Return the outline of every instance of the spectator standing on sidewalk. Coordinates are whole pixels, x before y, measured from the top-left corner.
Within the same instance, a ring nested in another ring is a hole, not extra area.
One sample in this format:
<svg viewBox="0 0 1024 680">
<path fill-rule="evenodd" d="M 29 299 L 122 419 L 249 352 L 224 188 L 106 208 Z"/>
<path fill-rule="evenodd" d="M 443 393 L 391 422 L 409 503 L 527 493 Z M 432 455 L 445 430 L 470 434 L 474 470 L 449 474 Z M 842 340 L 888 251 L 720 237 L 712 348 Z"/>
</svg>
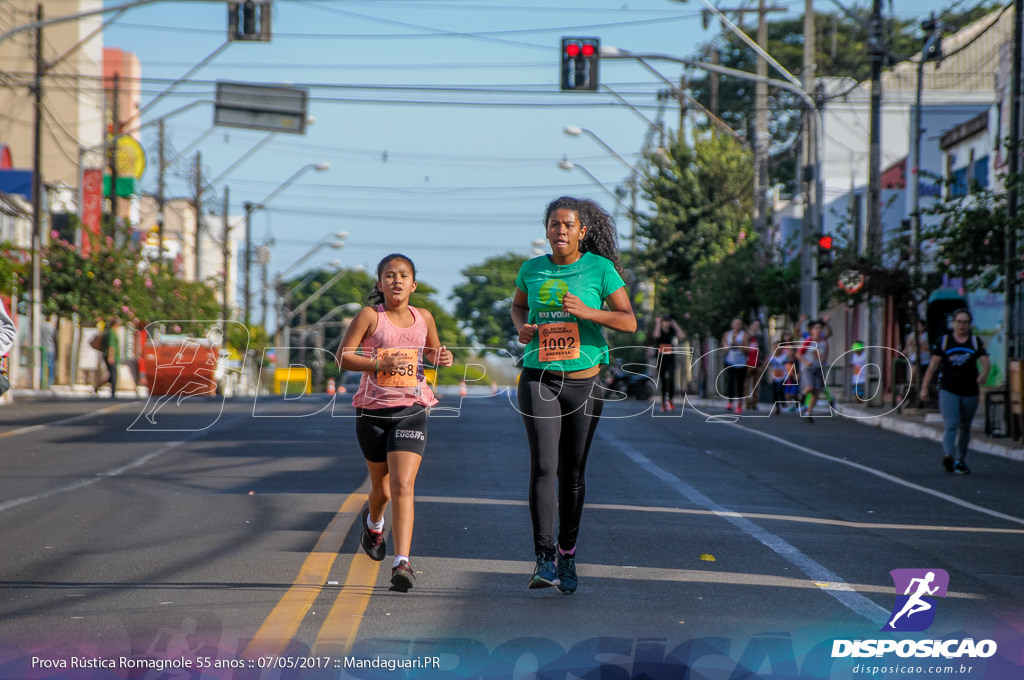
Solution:
<svg viewBox="0 0 1024 680">
<path fill-rule="evenodd" d="M 911 332 L 906 335 L 903 353 L 906 355 L 915 373 L 913 377 L 919 378 L 924 375 L 931 361 L 931 354 L 927 327 L 924 321 L 918 320 L 916 324 L 916 332 Z"/>
<path fill-rule="evenodd" d="M 56 329 L 54 323 L 48 319 L 44 319 L 41 328 L 41 333 L 42 345 L 45 350 L 46 356 L 46 361 L 41 376 L 46 387 L 54 385 L 55 371 L 56 339 Z"/>
<path fill-rule="evenodd" d="M 120 320 L 115 317 L 111 317 L 101 334 L 98 349 L 107 372 L 107 376 L 94 387 L 97 394 L 100 387 L 108 383 L 111 387 L 111 399 L 116 398 L 117 382 L 117 369 L 120 358 L 120 345 L 117 330 L 120 326 Z"/>
<path fill-rule="evenodd" d="M 8 354 L 13 347 L 16 336 L 16 330 L 15 325 L 2 300 L 0 300 L 0 356 Z"/>
<path fill-rule="evenodd" d="M 10 389 L 10 383 L 7 375 L 8 367 L 8 354 L 13 347 L 16 336 L 16 329 L 13 321 L 8 313 L 2 300 L 0 300 L 0 396 Z"/>
<path fill-rule="evenodd" d="M 749 345 L 748 358 L 747 385 L 744 391 L 747 395 L 747 405 L 750 410 L 757 410 L 759 399 L 760 383 L 767 366 L 768 357 L 767 348 L 760 320 L 754 319 L 748 327 Z"/>
<path fill-rule="evenodd" d="M 656 320 L 651 337 L 651 343 L 658 354 L 659 378 L 659 385 L 662 397 L 661 411 L 674 410 L 673 397 L 675 390 L 676 360 L 672 350 L 674 345 L 685 336 L 682 331 L 671 315 L 666 314 Z"/>
<path fill-rule="evenodd" d="M 731 328 L 722 336 L 722 347 L 725 351 L 724 361 L 725 365 L 724 371 L 727 406 L 726 410 L 731 411 L 735 408 L 736 413 L 741 413 L 743 409 L 744 389 L 747 371 L 747 359 L 749 344 L 749 337 L 740 316 L 731 321 Z"/>
<path fill-rule="evenodd" d="M 964 464 L 970 438 L 971 423 L 979 404 L 980 387 L 987 380 L 991 365 L 982 341 L 973 334 L 971 327 L 973 318 L 968 308 L 960 308 L 953 313 L 953 332 L 943 336 L 931 347 L 931 360 L 921 384 L 920 395 L 922 401 L 927 399 L 928 387 L 936 372 L 939 372 L 939 406 L 944 425 L 943 440 L 943 465 L 948 472 L 955 474 L 970 474 L 970 469 Z"/>
<path fill-rule="evenodd" d="M 772 373 L 773 399 L 772 415 L 777 415 L 784 408 L 789 411 L 795 410 L 799 395 L 799 383 L 796 365 L 796 353 L 797 343 L 794 339 L 793 331 L 787 327 L 781 331 L 780 338 L 773 346 L 768 366 Z"/>
</svg>

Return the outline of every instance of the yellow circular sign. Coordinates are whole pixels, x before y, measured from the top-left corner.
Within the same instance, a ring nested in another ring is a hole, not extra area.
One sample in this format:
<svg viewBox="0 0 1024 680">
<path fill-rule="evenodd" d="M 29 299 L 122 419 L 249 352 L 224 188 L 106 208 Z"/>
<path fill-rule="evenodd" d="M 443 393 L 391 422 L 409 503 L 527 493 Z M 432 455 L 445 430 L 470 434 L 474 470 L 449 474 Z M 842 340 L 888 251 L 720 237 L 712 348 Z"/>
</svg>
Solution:
<svg viewBox="0 0 1024 680">
<path fill-rule="evenodd" d="M 142 146 L 135 138 L 128 135 L 123 135 L 118 138 L 116 149 L 117 154 L 116 161 L 117 173 L 122 176 L 128 176 L 140 179 L 144 172 L 146 165 L 145 153 Z"/>
</svg>

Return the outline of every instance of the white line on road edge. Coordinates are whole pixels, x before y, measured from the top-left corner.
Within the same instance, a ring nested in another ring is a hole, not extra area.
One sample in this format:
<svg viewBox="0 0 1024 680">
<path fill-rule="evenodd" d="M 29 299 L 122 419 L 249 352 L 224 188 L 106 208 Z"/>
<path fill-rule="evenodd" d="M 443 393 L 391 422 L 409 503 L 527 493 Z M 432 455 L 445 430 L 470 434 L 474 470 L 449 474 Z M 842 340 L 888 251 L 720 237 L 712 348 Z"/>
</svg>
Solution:
<svg viewBox="0 0 1024 680">
<path fill-rule="evenodd" d="M 788 441 L 784 439 L 764 432 L 741 426 L 737 424 L 731 425 L 740 428 L 749 433 L 757 435 L 807 454 L 835 463 L 842 464 L 878 477 L 892 483 L 906 487 L 973 511 L 1017 524 L 1024 525 L 1024 519 L 989 509 L 969 502 L 948 494 L 928 488 L 861 464 L 829 455 Z"/>
<path fill-rule="evenodd" d="M 0 512 L 28 503 L 85 487 L 107 478 L 119 476 L 130 470 L 144 465 L 167 452 L 209 433 L 209 430 L 200 430 L 181 440 L 171 442 L 128 463 L 105 471 L 97 472 L 94 476 L 81 479 L 62 486 L 53 488 L 35 495 L 12 499 L 0 504 Z M 244 413 L 228 420 L 233 421 L 249 415 Z"/>
<path fill-rule="evenodd" d="M 87 419 L 108 413 L 121 408 L 127 404 L 115 404 L 103 408 L 63 419 L 40 424 L 13 429 L 0 433 L 0 438 L 16 436 L 43 430 L 49 427 L 64 425 Z"/>
<path fill-rule="evenodd" d="M 850 610 L 874 623 L 884 624 L 891 613 L 854 590 L 837 575 L 802 552 L 786 541 L 713 501 L 671 473 L 657 466 L 636 449 L 603 431 L 601 436 L 621 451 L 642 468 L 669 485 L 692 502 L 713 512 L 757 540 L 796 567 L 815 582 L 828 582 L 828 587 L 821 589 Z"/>
</svg>

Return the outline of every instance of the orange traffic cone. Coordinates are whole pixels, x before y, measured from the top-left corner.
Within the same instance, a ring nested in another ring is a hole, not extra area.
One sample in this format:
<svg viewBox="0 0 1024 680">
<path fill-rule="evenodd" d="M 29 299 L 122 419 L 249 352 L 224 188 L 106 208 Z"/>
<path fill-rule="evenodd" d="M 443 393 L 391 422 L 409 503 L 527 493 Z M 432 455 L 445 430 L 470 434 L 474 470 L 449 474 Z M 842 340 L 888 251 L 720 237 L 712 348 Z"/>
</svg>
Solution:
<svg viewBox="0 0 1024 680">
<path fill-rule="evenodd" d="M 459 392 L 460 397 L 464 397 L 467 396 L 467 390 L 466 383 L 463 379 L 463 381 L 460 381 L 460 385 Z"/>
<path fill-rule="evenodd" d="M 331 378 L 327 380 L 326 393 L 329 395 L 334 395 L 336 392 L 336 384 L 334 379 Z"/>
</svg>

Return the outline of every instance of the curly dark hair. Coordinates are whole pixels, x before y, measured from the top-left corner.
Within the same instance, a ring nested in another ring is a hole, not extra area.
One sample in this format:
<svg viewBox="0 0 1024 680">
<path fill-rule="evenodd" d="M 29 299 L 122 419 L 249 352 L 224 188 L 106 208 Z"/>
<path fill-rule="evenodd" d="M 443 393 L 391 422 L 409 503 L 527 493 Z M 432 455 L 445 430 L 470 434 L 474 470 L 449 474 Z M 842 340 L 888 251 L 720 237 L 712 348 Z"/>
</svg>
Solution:
<svg viewBox="0 0 1024 680">
<path fill-rule="evenodd" d="M 617 239 L 617 232 L 613 217 L 593 200 L 562 196 L 549 203 L 545 211 L 544 221 L 545 227 L 551 215 L 555 210 L 564 209 L 576 211 L 582 225 L 587 227 L 586 235 L 580 244 L 580 252 L 590 252 L 610 260 L 621 277 L 625 280 L 626 275 L 620 261 Z"/>
<path fill-rule="evenodd" d="M 379 282 L 388 263 L 396 259 L 403 260 L 408 264 L 412 271 L 414 282 L 416 279 L 416 270 L 415 265 L 409 257 L 399 253 L 393 253 L 384 257 L 377 265 L 377 281 Z M 368 304 L 375 307 L 385 302 L 385 294 L 375 285 L 371 292 L 367 295 L 366 299 Z"/>
</svg>

